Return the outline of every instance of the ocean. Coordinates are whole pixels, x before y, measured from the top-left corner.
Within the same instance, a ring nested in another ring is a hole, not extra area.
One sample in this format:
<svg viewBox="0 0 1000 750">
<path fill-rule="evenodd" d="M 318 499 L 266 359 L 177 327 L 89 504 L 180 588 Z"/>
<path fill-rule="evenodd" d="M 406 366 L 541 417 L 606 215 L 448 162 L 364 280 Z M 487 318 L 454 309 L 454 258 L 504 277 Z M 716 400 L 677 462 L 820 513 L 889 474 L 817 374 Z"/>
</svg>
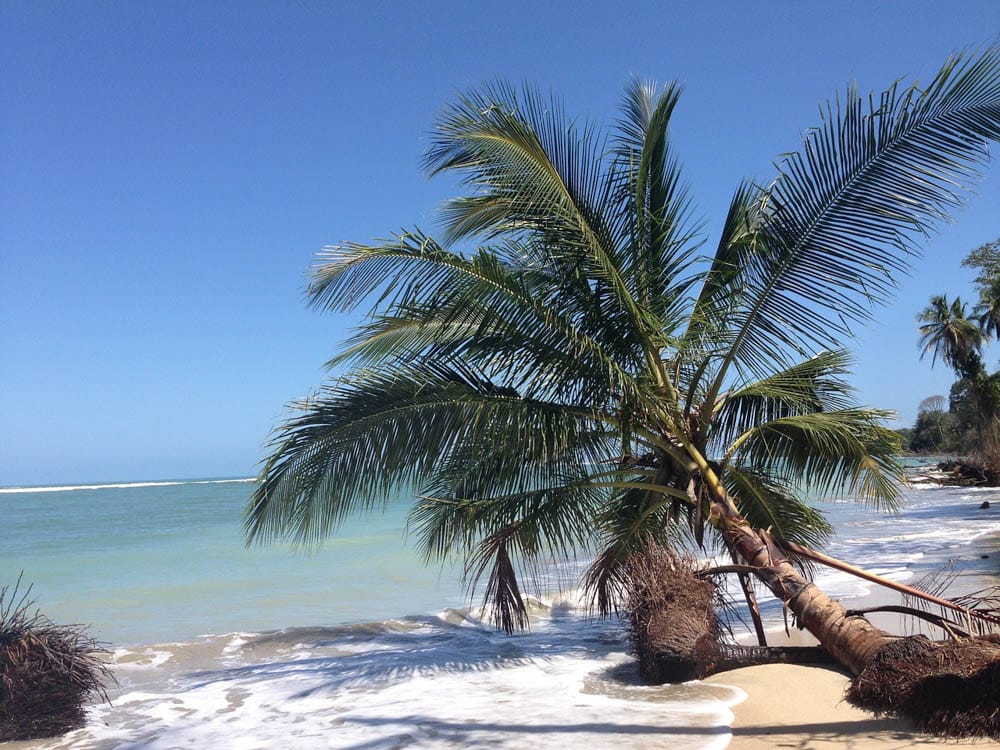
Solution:
<svg viewBox="0 0 1000 750">
<path fill-rule="evenodd" d="M 480 621 L 457 566 L 426 565 L 406 536 L 407 501 L 390 504 L 383 513 L 353 520 L 318 550 L 306 553 L 287 546 L 245 549 L 240 536 L 241 512 L 252 486 L 249 479 L 209 479 L 94 485 L 0 489 L 0 584 L 30 583 L 37 607 L 55 622 L 88 624 L 92 635 L 109 646 L 117 679 L 109 704 L 94 705 L 87 727 L 55 740 L 7 744 L 4 749 L 337 748 L 567 747 L 724 748 L 730 739 L 731 707 L 745 697 L 738 689 L 698 683 L 653 687 L 638 684 L 620 621 L 590 618 L 575 585 L 586 560 L 561 564 L 542 580 L 530 581 L 532 625 L 529 632 L 506 637 Z M 899 516 L 872 513 L 850 502 L 819 502 L 838 530 L 826 552 L 898 580 L 913 583 L 934 571 L 950 570 L 958 590 L 971 591 L 1000 578 L 1000 490 L 915 485 L 907 490 Z M 817 584 L 842 599 L 864 596 L 872 586 L 835 571 L 820 571 Z M 763 608 L 772 626 L 781 624 L 781 608 L 773 602 Z"/>
</svg>

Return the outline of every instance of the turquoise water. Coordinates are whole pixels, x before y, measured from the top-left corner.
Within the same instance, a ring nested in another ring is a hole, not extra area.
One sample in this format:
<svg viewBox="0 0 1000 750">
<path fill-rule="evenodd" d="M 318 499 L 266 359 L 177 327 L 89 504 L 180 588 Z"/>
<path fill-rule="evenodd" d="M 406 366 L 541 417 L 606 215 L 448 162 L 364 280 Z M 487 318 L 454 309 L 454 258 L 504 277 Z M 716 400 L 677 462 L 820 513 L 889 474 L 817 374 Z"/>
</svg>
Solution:
<svg viewBox="0 0 1000 750">
<path fill-rule="evenodd" d="M 244 479 L 69 488 L 0 489 L 0 580 L 13 583 L 21 570 L 40 608 L 55 621 L 89 623 L 95 636 L 111 644 L 111 664 L 117 679 L 110 704 L 93 705 L 87 726 L 60 739 L 22 744 L 16 750 L 174 750 L 178 748 L 438 748 L 473 747 L 619 748 L 636 745 L 673 750 L 722 750 L 730 740 L 731 706 L 744 697 L 737 689 L 699 684 L 639 686 L 620 623 L 591 619 L 574 591 L 555 595 L 559 583 L 572 583 L 585 560 L 559 568 L 555 575 L 522 582 L 544 598 L 531 601 L 531 632 L 507 636 L 478 621 L 474 613 L 453 610 L 469 604 L 457 570 L 425 566 L 405 537 L 406 502 L 393 503 L 385 512 L 350 521 L 313 556 L 284 547 L 245 549 L 240 536 L 241 513 L 253 485 Z M 899 516 L 873 514 L 852 503 L 819 503 L 839 531 L 826 551 L 899 581 L 913 583 L 932 570 L 951 565 L 965 592 L 996 580 L 1000 558 L 1000 491 L 923 486 L 907 490 Z M 846 599 L 865 595 L 872 586 L 836 571 L 820 570 L 816 583 L 829 595 Z M 780 628 L 782 608 L 772 599 L 762 601 L 765 618 Z"/>
<path fill-rule="evenodd" d="M 244 548 L 241 538 L 241 514 L 252 486 L 248 481 L 211 480 L 30 491 L 0 490 L 0 581 L 12 584 L 23 571 L 23 582 L 32 584 L 36 605 L 54 621 L 91 624 L 97 638 L 119 645 L 185 640 L 204 634 L 374 620 L 464 605 L 467 601 L 457 570 L 425 565 L 405 536 L 407 504 L 391 505 L 385 513 L 351 521 L 316 553 L 303 553 L 283 544 L 268 548 Z"/>
<path fill-rule="evenodd" d="M 90 624 L 97 638 L 118 645 L 188 640 L 200 635 L 376 621 L 467 606 L 474 600 L 463 587 L 459 567 L 426 566 L 405 533 L 408 500 L 390 504 L 386 511 L 350 520 L 314 554 L 294 550 L 288 545 L 246 549 L 241 538 L 241 515 L 253 485 L 249 479 L 136 483 L 68 488 L 0 489 L 0 583 L 12 584 L 22 572 L 24 583 L 32 583 L 36 605 L 54 621 Z M 901 516 L 874 514 L 853 503 L 820 503 L 839 531 L 827 550 L 836 556 L 913 580 L 953 558 L 959 568 L 996 573 L 998 556 L 985 560 L 968 541 L 1000 531 L 1000 491 L 915 487 L 906 493 Z M 573 584 L 580 563 L 563 568 L 554 578 L 530 582 L 537 594 Z M 832 595 L 856 593 L 858 582 L 826 572 Z M 998 508 L 982 512 L 977 506 L 988 497 Z"/>
</svg>

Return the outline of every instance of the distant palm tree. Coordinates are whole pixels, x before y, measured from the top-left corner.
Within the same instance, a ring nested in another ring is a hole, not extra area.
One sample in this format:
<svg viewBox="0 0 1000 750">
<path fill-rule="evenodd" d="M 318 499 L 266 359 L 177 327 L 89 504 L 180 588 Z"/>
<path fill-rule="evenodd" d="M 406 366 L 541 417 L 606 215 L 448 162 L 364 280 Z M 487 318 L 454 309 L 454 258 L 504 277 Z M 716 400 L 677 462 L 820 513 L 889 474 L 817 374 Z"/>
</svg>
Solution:
<svg viewBox="0 0 1000 750">
<path fill-rule="evenodd" d="M 953 368 L 960 377 L 972 377 L 984 368 L 980 355 L 987 336 L 977 322 L 970 318 L 964 303 L 957 297 L 950 303 L 945 295 L 935 295 L 918 317 L 920 337 L 921 359 L 928 353 L 932 353 L 932 365 L 940 358 L 945 364 Z"/>
<path fill-rule="evenodd" d="M 351 310 L 373 297 L 370 316 L 331 364 L 349 372 L 305 401 L 277 433 L 246 512 L 245 533 L 252 542 L 286 538 L 315 543 L 350 514 L 378 510 L 402 492 L 417 495 L 410 521 L 429 557 L 464 556 L 473 579 L 488 572 L 487 596 L 499 624 L 510 630 L 526 622 L 516 567 L 579 554 L 594 555 L 587 580 L 602 607 L 611 607 L 625 559 L 651 537 L 668 543 L 712 529 L 846 666 L 856 671 L 886 638 L 860 618 L 850 618 L 785 559 L 786 539 L 818 544 L 829 527 L 802 493 L 837 491 L 890 508 L 897 496 L 896 436 L 881 425 L 886 413 L 857 407 L 843 378 L 849 363 L 840 343 L 893 288 L 892 272 L 906 265 L 915 237 L 940 220 L 987 157 L 986 141 L 1000 137 L 1000 46 L 974 57 L 950 59 L 926 89 L 894 87 L 873 99 L 853 90 L 827 107 L 823 126 L 806 134 L 803 152 L 786 156 L 773 183 L 737 187 L 714 252 L 705 257 L 667 128 L 680 90 L 633 83 L 626 90 L 620 119 L 611 135 L 565 117 L 558 102 L 498 83 L 471 93 L 443 111 L 427 159 L 430 171 L 462 174 L 470 193 L 446 204 L 442 242 L 413 229 L 385 242 L 328 248 L 314 271 L 308 297 L 321 310 Z"/>
<path fill-rule="evenodd" d="M 996 377 L 990 377 L 984 365 L 981 354 L 983 346 L 989 339 L 989 333 L 982 327 L 983 322 L 989 323 L 989 312 L 982 313 L 979 320 L 971 319 L 964 303 L 957 297 L 950 304 L 944 294 L 931 297 L 930 303 L 918 317 L 920 335 L 921 358 L 931 351 L 933 364 L 939 356 L 943 362 L 953 368 L 959 380 L 952 389 L 954 407 L 959 406 L 960 424 L 964 424 L 963 429 L 971 428 L 974 439 L 963 449 L 981 452 L 985 436 L 994 434 L 1000 425 L 993 425 L 1000 416 L 1000 386 Z"/>
</svg>

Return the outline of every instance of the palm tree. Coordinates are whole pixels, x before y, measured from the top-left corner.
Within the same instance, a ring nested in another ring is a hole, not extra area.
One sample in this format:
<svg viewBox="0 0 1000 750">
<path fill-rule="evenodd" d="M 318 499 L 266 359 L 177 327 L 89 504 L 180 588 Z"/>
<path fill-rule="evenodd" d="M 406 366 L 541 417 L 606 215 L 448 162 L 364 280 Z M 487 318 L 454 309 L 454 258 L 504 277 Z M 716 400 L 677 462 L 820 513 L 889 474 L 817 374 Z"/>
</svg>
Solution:
<svg viewBox="0 0 1000 750">
<path fill-rule="evenodd" d="M 921 360 L 929 351 L 932 355 L 932 366 L 939 357 L 947 365 L 953 368 L 960 377 L 973 377 L 984 369 L 980 354 L 987 335 L 976 322 L 969 318 L 965 304 L 957 296 L 950 304 L 945 295 L 935 295 L 918 317 L 920 337 Z"/>
<path fill-rule="evenodd" d="M 470 193 L 446 203 L 440 241 L 415 229 L 382 242 L 327 248 L 313 271 L 308 297 L 315 308 L 346 312 L 374 298 L 368 319 L 329 365 L 350 369 L 302 403 L 276 433 L 244 518 L 247 540 L 318 542 L 349 514 L 377 510 L 402 492 L 416 495 L 410 522 L 429 558 L 463 557 L 472 580 L 487 575 L 486 597 L 500 626 L 510 630 L 527 621 L 516 569 L 580 553 L 594 557 L 586 579 L 602 610 L 613 606 L 625 559 L 650 538 L 670 543 L 687 534 L 699 543 L 708 528 L 775 593 L 839 660 L 856 672 L 885 636 L 822 594 L 786 559 L 791 550 L 813 557 L 829 526 L 801 493 L 839 491 L 882 507 L 893 507 L 900 476 L 895 435 L 881 425 L 886 412 L 858 408 L 844 379 L 850 361 L 840 342 L 893 290 L 892 276 L 914 252 L 914 240 L 961 202 L 963 188 L 987 157 L 986 142 L 1000 136 L 1000 46 L 949 60 L 926 89 L 893 86 L 879 97 L 861 97 L 855 89 L 827 106 L 823 126 L 807 134 L 802 152 L 785 156 L 775 180 L 763 186 L 744 182 L 734 193 L 716 250 L 706 257 L 667 129 L 681 89 L 632 82 L 625 91 L 620 118 L 610 135 L 567 118 L 556 100 L 498 83 L 468 94 L 442 112 L 427 159 L 429 171 L 461 174 Z"/>
<path fill-rule="evenodd" d="M 1000 415 L 1000 389 L 996 375 L 991 378 L 984 365 L 981 354 L 983 345 L 989 340 L 993 312 L 1000 309 L 1000 302 L 991 306 L 989 299 L 990 287 L 981 281 L 980 296 L 983 301 L 980 307 L 978 320 L 969 318 L 965 304 L 957 296 L 950 304 L 944 295 L 933 295 L 929 304 L 918 317 L 922 359 L 928 352 L 932 352 L 932 366 L 939 356 L 946 365 L 952 366 L 959 379 L 952 388 L 952 409 L 956 411 L 964 429 L 971 429 L 972 441 L 966 440 L 962 448 L 981 454 L 989 464 L 997 463 L 993 450 L 986 450 L 986 443 L 994 441 Z"/>
</svg>

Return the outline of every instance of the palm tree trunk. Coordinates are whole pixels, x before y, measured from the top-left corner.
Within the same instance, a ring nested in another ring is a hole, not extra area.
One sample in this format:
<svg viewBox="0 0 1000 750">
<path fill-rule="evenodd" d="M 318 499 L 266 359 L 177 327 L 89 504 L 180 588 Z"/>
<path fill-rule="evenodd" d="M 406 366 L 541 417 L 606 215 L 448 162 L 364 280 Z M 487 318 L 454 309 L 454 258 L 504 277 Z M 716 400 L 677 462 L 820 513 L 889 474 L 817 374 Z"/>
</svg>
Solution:
<svg viewBox="0 0 1000 750">
<path fill-rule="evenodd" d="M 798 571 L 780 551 L 766 531 L 753 529 L 745 519 L 719 503 L 714 503 L 712 510 L 722 533 L 733 548 L 755 570 L 755 574 L 793 613 L 799 625 L 814 635 L 833 658 L 853 675 L 859 674 L 874 653 L 891 640 L 890 636 L 861 617 L 850 617 L 839 603 L 828 596 Z"/>
</svg>

